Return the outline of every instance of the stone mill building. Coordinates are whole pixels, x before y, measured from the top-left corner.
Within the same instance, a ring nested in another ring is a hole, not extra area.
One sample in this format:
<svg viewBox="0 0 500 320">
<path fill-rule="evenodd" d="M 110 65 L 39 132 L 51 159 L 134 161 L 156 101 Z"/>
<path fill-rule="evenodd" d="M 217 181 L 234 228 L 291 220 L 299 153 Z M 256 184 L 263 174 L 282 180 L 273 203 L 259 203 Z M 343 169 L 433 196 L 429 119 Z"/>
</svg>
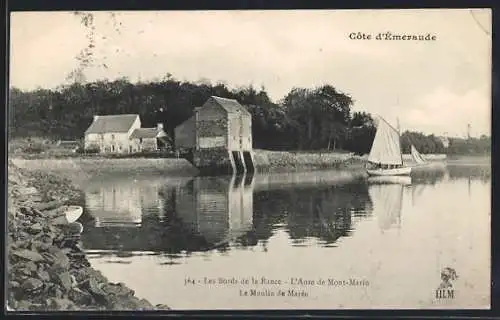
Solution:
<svg viewBox="0 0 500 320">
<path fill-rule="evenodd" d="M 175 146 L 178 151 L 188 154 L 188 158 L 201 172 L 234 173 L 240 174 L 247 172 L 252 174 L 255 170 L 252 149 L 252 143 L 251 114 L 239 103 L 235 100 L 212 96 L 200 107 L 194 109 L 194 113 L 191 117 L 175 129 Z"/>
</svg>

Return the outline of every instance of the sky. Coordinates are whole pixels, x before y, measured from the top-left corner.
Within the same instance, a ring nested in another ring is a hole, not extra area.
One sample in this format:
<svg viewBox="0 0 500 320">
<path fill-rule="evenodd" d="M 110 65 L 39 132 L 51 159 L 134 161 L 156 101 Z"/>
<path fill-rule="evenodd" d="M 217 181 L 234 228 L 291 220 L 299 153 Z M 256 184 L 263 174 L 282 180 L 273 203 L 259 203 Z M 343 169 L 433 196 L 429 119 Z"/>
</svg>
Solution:
<svg viewBox="0 0 500 320">
<path fill-rule="evenodd" d="M 491 11 L 487 9 L 424 9 L 418 10 L 297 10 L 265 11 L 132 11 L 113 12 L 94 12 L 96 43 L 94 50 L 96 66 L 84 70 L 88 81 L 128 77 L 131 81 L 160 79 L 169 73 L 179 80 L 194 81 L 209 79 L 214 83 L 222 82 L 233 88 L 251 84 L 259 89 L 263 85 L 273 101 L 279 101 L 294 87 L 313 88 L 327 83 L 352 96 L 355 101 L 353 111 L 364 111 L 379 115 L 395 125 L 399 119 L 401 130 L 413 130 L 440 135 L 466 136 L 468 123 L 471 135 L 490 134 L 491 118 Z M 72 12 L 17 12 L 11 14 L 10 49 L 10 85 L 22 89 L 53 88 L 66 83 L 66 76 L 79 65 L 75 56 L 88 45 L 87 30 Z M 373 40 L 377 33 L 435 35 L 436 41 Z M 372 35 L 372 40 L 351 40 L 349 34 L 359 32 Z"/>
</svg>

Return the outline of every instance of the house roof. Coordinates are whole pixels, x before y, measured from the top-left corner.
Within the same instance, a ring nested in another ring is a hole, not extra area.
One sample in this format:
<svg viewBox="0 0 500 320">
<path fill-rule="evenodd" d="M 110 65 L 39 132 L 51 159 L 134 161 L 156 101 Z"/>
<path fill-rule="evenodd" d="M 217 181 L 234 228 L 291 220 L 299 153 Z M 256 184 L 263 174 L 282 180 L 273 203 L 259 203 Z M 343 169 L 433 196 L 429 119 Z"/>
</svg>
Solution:
<svg viewBox="0 0 500 320">
<path fill-rule="evenodd" d="M 237 100 L 224 98 L 215 96 L 211 96 L 210 98 L 212 99 L 229 113 L 235 113 L 240 112 L 250 116 L 250 114 L 247 109 L 240 104 Z"/>
<path fill-rule="evenodd" d="M 94 120 L 85 133 L 97 133 L 120 132 L 128 132 L 133 124 L 140 115 L 134 114 L 122 114 L 120 115 L 101 115 L 95 116 Z"/>
<path fill-rule="evenodd" d="M 63 148 L 69 148 L 78 147 L 80 146 L 80 142 L 76 141 L 60 141 L 57 145 L 58 147 Z"/>
<path fill-rule="evenodd" d="M 130 137 L 133 139 L 146 138 L 150 138 L 163 137 L 167 136 L 163 130 L 156 128 L 138 128 L 133 131 Z"/>
</svg>

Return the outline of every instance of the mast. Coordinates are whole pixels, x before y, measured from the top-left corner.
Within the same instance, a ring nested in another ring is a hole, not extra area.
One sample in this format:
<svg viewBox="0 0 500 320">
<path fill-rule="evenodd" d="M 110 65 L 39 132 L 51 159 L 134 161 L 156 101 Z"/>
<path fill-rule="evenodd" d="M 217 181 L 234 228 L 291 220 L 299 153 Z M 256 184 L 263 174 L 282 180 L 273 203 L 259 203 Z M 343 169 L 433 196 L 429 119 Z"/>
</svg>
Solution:
<svg viewBox="0 0 500 320">
<path fill-rule="evenodd" d="M 403 164 L 403 160 L 402 156 L 403 150 L 402 151 L 401 135 L 400 126 L 399 117 L 395 118 L 397 119 L 397 129 L 400 140 L 400 146 L 401 160 L 401 164 Z M 399 99 L 398 100 L 399 102 Z"/>
</svg>

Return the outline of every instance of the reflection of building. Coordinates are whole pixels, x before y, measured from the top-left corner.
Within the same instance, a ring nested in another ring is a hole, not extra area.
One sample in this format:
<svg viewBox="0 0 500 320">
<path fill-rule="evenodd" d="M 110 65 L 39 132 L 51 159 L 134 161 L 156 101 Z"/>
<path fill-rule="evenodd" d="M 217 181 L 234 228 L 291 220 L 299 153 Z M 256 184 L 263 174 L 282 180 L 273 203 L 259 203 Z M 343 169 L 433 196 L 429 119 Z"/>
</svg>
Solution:
<svg viewBox="0 0 500 320">
<path fill-rule="evenodd" d="M 157 186 L 141 185 L 137 185 L 133 183 L 108 183 L 104 182 L 102 184 L 91 186 L 85 191 L 86 203 L 86 209 L 95 220 L 95 227 L 108 226 L 136 226 L 142 224 L 143 208 L 148 207 L 158 207 L 159 203 L 158 190 Z"/>
<path fill-rule="evenodd" d="M 184 188 L 179 189 L 175 199 L 175 210 L 178 217 L 182 220 L 185 225 L 189 225 L 192 231 L 204 237 L 208 243 L 215 244 L 232 241 L 240 235 L 252 228 L 253 202 L 253 192 L 251 182 L 245 186 L 245 179 L 240 176 L 231 178 L 213 177 L 198 178 L 192 181 Z"/>
<path fill-rule="evenodd" d="M 99 223 L 86 225 L 82 240 L 87 249 L 97 250 L 146 251 L 162 252 L 201 251 L 224 245 L 237 240 L 252 228 L 253 200 L 253 177 L 239 177 L 226 178 L 196 178 L 183 185 L 172 185 L 154 186 L 147 183 L 136 184 L 132 181 L 121 181 L 112 185 L 90 188 L 87 193 L 87 211 Z M 140 220 L 142 209 L 142 220 L 140 224 L 133 224 Z"/>
</svg>

